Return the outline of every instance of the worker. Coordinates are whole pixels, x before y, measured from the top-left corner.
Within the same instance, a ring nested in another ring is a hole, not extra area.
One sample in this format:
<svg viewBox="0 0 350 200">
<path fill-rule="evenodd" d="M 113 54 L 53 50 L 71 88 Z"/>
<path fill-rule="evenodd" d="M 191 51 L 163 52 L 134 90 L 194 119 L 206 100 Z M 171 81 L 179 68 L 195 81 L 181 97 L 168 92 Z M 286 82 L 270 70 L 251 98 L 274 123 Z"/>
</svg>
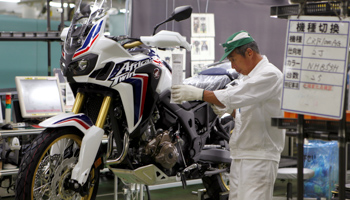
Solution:
<svg viewBox="0 0 350 200">
<path fill-rule="evenodd" d="M 172 88 L 172 99 L 177 103 L 184 101 L 202 100 L 211 103 L 214 112 L 220 115 L 227 112 L 231 114 L 235 117 L 235 127 L 229 141 L 230 147 L 230 153 L 232 160 L 230 171 L 230 189 L 229 200 L 271 200 L 273 196 L 273 190 L 281 155 L 285 142 L 285 134 L 283 130 L 271 126 L 271 118 L 276 117 L 282 117 L 282 112 L 280 108 L 283 80 L 283 74 L 278 68 L 269 62 L 266 56 L 260 54 L 258 46 L 256 42 L 247 31 L 239 31 L 230 36 L 223 45 L 225 52 L 220 61 L 226 58 L 231 62 L 232 68 L 243 75 L 239 83 L 226 89 L 211 91 L 206 90 L 189 85 L 174 85 Z"/>
</svg>

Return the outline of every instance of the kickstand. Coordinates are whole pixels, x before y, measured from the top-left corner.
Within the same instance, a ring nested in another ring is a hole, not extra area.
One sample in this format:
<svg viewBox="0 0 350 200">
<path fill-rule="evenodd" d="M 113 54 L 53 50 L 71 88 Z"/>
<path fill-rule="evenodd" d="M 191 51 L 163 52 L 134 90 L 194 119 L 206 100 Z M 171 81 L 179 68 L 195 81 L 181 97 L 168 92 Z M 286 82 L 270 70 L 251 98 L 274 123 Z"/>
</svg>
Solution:
<svg viewBox="0 0 350 200">
<path fill-rule="evenodd" d="M 183 189 L 186 189 L 187 185 L 186 178 L 184 174 L 182 173 L 180 173 L 180 175 L 182 183 Z"/>
</svg>

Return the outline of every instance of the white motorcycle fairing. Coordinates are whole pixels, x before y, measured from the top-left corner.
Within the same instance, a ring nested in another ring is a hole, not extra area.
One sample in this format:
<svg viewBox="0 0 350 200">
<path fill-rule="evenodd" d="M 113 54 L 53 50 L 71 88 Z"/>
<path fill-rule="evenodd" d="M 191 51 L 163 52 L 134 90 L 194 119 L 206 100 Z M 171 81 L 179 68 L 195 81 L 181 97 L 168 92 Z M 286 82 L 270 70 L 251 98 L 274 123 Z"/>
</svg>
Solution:
<svg viewBox="0 0 350 200">
<path fill-rule="evenodd" d="M 50 118 L 40 123 L 39 126 L 47 128 L 52 128 L 65 127 L 72 126 L 78 128 L 84 135 L 81 146 L 79 159 L 77 164 L 74 168 L 72 172 L 72 178 L 78 181 L 82 185 L 86 182 L 87 176 L 97 154 L 104 132 L 104 130 L 94 125 L 90 119 L 90 118 L 83 114 L 65 113 Z M 51 152 L 51 154 L 54 154 L 55 150 L 54 148 Z M 54 146 L 55 148 L 59 148 L 58 146 Z"/>
</svg>

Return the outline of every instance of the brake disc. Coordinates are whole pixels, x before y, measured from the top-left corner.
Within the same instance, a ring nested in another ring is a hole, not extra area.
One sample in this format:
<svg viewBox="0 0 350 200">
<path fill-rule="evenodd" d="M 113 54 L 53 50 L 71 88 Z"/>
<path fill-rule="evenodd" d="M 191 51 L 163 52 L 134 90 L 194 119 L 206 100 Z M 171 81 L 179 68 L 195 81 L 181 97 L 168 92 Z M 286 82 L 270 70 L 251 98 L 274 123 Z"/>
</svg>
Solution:
<svg viewBox="0 0 350 200">
<path fill-rule="evenodd" d="M 57 154 L 56 154 L 52 156 L 49 156 L 51 155 L 45 157 L 39 165 L 38 168 L 37 172 L 35 175 L 33 195 L 36 199 L 43 199 L 43 196 L 47 195 L 48 198 L 50 196 L 50 192 L 51 178 L 52 177 L 55 170 L 57 164 L 61 158 L 61 156 Z"/>
<path fill-rule="evenodd" d="M 57 166 L 57 168 L 55 171 L 53 179 L 52 177 L 51 188 L 51 198 L 49 199 L 55 199 L 60 200 L 65 199 L 63 200 L 76 199 L 74 198 L 79 197 L 81 198 L 80 194 L 76 192 L 71 190 L 65 189 L 64 185 L 65 181 L 66 180 L 71 178 L 71 173 L 78 159 L 77 157 L 73 157 L 63 160 L 61 164 Z"/>
</svg>

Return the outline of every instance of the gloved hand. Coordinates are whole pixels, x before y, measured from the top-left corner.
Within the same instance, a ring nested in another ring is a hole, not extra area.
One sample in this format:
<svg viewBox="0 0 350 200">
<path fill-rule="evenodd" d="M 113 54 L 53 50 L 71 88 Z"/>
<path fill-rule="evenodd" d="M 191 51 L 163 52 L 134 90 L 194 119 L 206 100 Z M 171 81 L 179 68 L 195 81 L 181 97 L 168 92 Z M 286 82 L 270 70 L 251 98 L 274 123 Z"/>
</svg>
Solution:
<svg viewBox="0 0 350 200">
<path fill-rule="evenodd" d="M 210 104 L 210 105 L 212 108 L 215 114 L 219 116 L 220 117 L 226 113 L 226 108 L 224 108 L 217 106 L 213 104 Z"/>
<path fill-rule="evenodd" d="M 171 92 L 172 98 L 174 102 L 179 104 L 183 101 L 204 100 L 203 99 L 203 95 L 204 89 L 198 88 L 194 86 L 188 85 L 175 85 L 170 89 L 172 89 Z"/>
<path fill-rule="evenodd" d="M 230 114 L 230 116 L 233 112 L 233 109 L 228 109 L 227 107 L 223 108 L 213 104 L 210 104 L 210 105 L 212 108 L 214 112 L 214 113 L 220 117 L 224 115 L 226 113 Z"/>
</svg>

